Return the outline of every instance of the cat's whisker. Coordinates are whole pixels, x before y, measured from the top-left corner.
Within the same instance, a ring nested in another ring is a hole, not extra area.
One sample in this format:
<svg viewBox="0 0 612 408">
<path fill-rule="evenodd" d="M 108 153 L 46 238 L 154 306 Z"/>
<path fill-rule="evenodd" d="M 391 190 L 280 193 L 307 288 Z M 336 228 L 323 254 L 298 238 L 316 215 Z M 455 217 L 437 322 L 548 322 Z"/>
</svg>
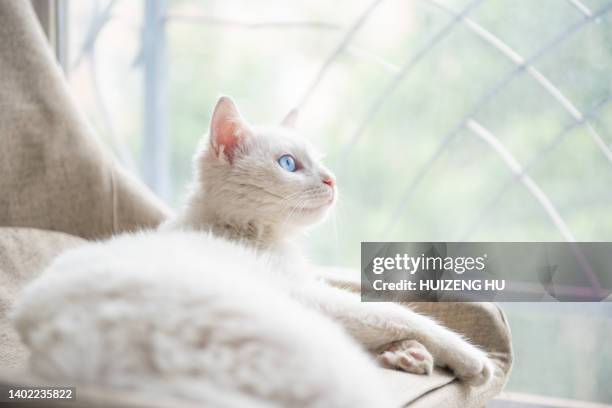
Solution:
<svg viewBox="0 0 612 408">
<path fill-rule="evenodd" d="M 305 197 L 299 201 L 296 205 L 292 207 L 291 211 L 288 216 L 284 220 L 282 229 L 284 229 L 291 218 L 295 213 L 299 206 L 299 210 L 301 210 L 305 205 L 307 201 L 307 197 Z"/>
<path fill-rule="evenodd" d="M 297 203 L 306 198 L 305 196 L 306 196 L 305 192 L 301 191 L 295 193 L 293 193 L 285 197 L 281 201 L 281 203 L 286 204 L 288 204 L 288 207 L 293 207 L 293 202 Z"/>
<path fill-rule="evenodd" d="M 289 220 L 299 208 L 302 209 L 306 201 L 306 198 L 301 198 L 293 207 L 292 205 L 291 210 L 285 221 L 285 225 Z"/>
<path fill-rule="evenodd" d="M 282 202 L 286 202 L 291 200 L 302 195 L 304 195 L 308 192 L 301 191 L 299 191 L 294 193 L 287 195 L 289 196 L 282 197 L 284 198 L 280 201 Z"/>
<path fill-rule="evenodd" d="M 309 190 L 305 190 L 307 191 L 300 191 L 290 194 L 282 199 L 280 202 L 283 204 L 288 204 L 288 208 L 290 209 L 301 202 L 303 200 L 307 199 L 309 195 Z M 295 204 L 292 204 L 293 201 L 295 201 Z"/>
</svg>

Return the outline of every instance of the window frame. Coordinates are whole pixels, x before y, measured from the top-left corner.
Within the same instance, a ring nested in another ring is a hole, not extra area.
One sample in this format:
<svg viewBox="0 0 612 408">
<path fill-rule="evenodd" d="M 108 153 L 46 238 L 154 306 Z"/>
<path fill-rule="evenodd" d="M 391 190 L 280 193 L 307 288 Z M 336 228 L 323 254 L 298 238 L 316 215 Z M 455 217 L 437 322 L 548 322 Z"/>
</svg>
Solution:
<svg viewBox="0 0 612 408">
<path fill-rule="evenodd" d="M 67 0 L 31 0 L 31 3 L 42 28 L 43 32 L 47 38 L 56 58 L 65 74 L 66 73 L 68 48 L 67 50 L 68 27 L 67 20 Z"/>
</svg>

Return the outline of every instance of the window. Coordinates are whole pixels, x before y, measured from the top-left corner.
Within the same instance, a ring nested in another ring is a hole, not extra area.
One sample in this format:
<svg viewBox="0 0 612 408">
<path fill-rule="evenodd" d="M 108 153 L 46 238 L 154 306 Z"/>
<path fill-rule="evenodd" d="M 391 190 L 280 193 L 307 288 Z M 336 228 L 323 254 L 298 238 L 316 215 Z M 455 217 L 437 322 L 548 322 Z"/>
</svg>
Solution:
<svg viewBox="0 0 612 408">
<path fill-rule="evenodd" d="M 357 267 L 360 241 L 429 241 L 444 240 L 505 241 L 612 240 L 612 1 L 603 0 L 472 0 L 245 1 L 148 0 L 132 1 L 68 2 L 68 78 L 77 101 L 117 157 L 171 205 L 176 206 L 191 175 L 191 157 L 200 138 L 206 133 L 212 107 L 220 92 L 234 96 L 252 121 L 278 122 L 293 106 L 301 107 L 301 129 L 327 156 L 327 162 L 338 177 L 341 195 L 335 218 L 309 236 L 305 242 L 315 259 L 328 263 Z M 506 308 L 513 331 L 517 362 L 505 397 L 493 404 L 539 404 L 519 396 L 540 395 L 539 405 L 555 406 L 548 397 L 612 404 L 612 348 L 612 307 L 608 304 L 507 304 Z"/>
</svg>

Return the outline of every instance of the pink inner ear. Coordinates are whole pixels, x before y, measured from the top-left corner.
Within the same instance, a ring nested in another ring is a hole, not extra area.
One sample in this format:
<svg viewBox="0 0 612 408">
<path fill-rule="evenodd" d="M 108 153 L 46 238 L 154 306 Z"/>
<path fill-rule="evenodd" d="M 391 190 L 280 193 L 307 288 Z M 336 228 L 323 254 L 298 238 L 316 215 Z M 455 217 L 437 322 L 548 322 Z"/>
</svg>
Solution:
<svg viewBox="0 0 612 408">
<path fill-rule="evenodd" d="M 213 124 L 212 130 L 213 136 L 213 146 L 218 156 L 221 150 L 221 146 L 223 146 L 222 151 L 231 159 L 234 150 L 239 142 L 239 135 L 238 137 L 239 126 L 236 122 L 230 119 L 226 119 Z"/>
<path fill-rule="evenodd" d="M 210 142 L 213 149 L 218 157 L 222 154 L 228 158 L 231 164 L 236 148 L 248 134 L 248 125 L 244 122 L 236 106 L 230 98 L 221 96 L 214 110 L 211 125 L 211 135 Z"/>
</svg>

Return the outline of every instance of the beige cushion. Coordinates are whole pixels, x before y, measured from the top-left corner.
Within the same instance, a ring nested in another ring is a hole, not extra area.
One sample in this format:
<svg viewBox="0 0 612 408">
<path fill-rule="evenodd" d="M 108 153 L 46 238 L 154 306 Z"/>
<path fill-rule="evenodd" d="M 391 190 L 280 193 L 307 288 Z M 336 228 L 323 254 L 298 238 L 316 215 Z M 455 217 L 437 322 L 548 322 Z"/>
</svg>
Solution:
<svg viewBox="0 0 612 408">
<path fill-rule="evenodd" d="M 2 0 L 0 7 L 0 226 L 21 226 L 60 231 L 87 238 L 102 237 L 116 232 L 157 225 L 169 212 L 164 205 L 136 180 L 125 172 L 100 145 L 90 129 L 84 122 L 68 92 L 60 70 L 56 64 L 37 23 L 29 1 L 19 0 Z"/>
</svg>

